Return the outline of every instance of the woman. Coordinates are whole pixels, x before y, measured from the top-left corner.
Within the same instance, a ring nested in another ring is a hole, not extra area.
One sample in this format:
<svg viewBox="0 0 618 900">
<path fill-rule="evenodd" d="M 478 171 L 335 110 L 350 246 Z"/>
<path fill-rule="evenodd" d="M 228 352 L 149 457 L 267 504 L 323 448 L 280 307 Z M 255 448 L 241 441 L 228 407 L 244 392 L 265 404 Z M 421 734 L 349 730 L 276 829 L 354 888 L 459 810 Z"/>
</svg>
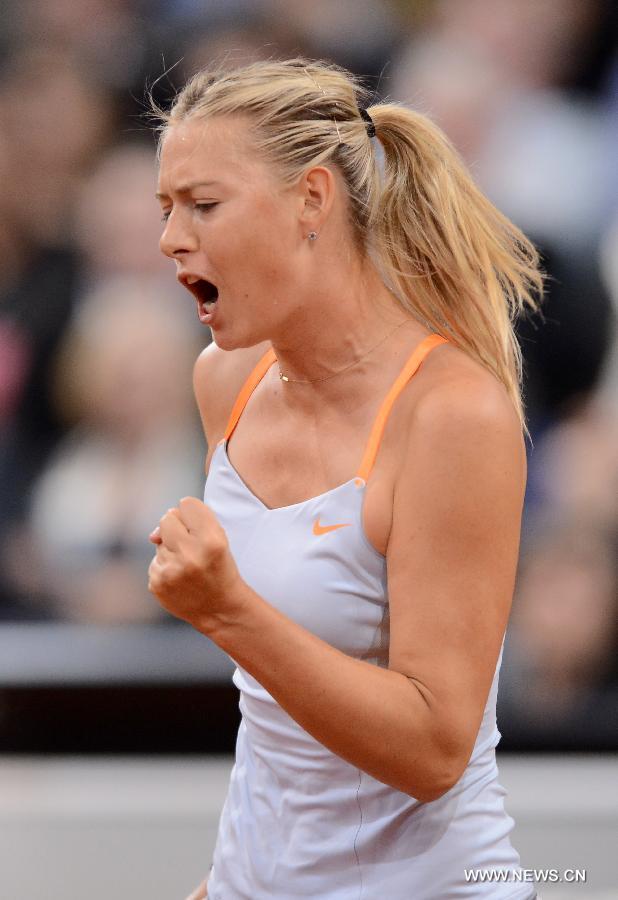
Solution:
<svg viewBox="0 0 618 900">
<path fill-rule="evenodd" d="M 505 812 L 495 763 L 497 679 L 516 570 L 525 470 L 519 352 L 510 322 L 541 286 L 536 253 L 525 237 L 479 193 L 444 136 L 424 117 L 392 102 L 364 109 L 365 94 L 352 75 L 332 65 L 299 60 L 259 63 L 225 74 L 197 74 L 183 90 L 162 122 L 158 195 L 166 222 L 160 248 L 176 262 L 178 279 L 195 295 L 200 320 L 212 328 L 213 341 L 195 364 L 195 390 L 209 447 L 205 503 L 187 497 L 165 514 L 150 538 L 158 546 L 149 571 L 150 587 L 163 606 L 213 640 L 235 661 L 242 714 L 233 771 L 207 887 L 209 900 L 306 897 L 346 900 L 389 898 L 440 900 L 451 897 L 530 898 L 535 891 L 516 880 L 520 859 L 508 840 L 513 821 Z M 468 870 L 507 870 L 508 881 L 476 883 Z M 206 897 L 206 881 L 191 896 Z"/>
</svg>

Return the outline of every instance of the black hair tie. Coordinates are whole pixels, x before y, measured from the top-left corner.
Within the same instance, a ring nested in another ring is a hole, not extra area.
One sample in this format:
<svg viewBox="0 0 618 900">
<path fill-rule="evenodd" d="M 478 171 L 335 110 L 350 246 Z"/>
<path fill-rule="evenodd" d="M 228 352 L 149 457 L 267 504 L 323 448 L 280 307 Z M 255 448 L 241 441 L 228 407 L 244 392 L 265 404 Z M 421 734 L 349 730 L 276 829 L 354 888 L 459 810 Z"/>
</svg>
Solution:
<svg viewBox="0 0 618 900">
<path fill-rule="evenodd" d="M 374 123 L 371 117 L 366 108 L 359 107 L 359 112 L 361 117 L 367 124 L 367 133 L 370 138 L 374 137 L 376 135 L 376 131 Z"/>
</svg>

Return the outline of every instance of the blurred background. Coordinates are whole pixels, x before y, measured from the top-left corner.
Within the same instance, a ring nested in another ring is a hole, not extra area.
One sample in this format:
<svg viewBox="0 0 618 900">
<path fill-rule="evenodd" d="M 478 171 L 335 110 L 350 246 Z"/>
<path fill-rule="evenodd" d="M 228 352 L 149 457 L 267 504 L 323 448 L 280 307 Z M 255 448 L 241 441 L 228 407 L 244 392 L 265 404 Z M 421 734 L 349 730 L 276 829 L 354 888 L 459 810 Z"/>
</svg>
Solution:
<svg viewBox="0 0 618 900">
<path fill-rule="evenodd" d="M 253 60 L 302 54 L 334 61 L 361 75 L 379 98 L 400 100 L 430 115 L 451 136 L 485 193 L 535 241 L 550 279 L 542 314 L 519 324 L 531 442 L 519 573 L 501 675 L 498 722 L 502 737 L 499 758 L 515 780 L 529 771 L 538 790 L 565 764 L 564 781 L 555 781 L 555 796 L 571 792 L 577 771 L 618 789 L 615 765 L 597 771 L 618 751 L 618 369 L 616 339 L 618 288 L 618 7 L 614 0 L 142 0 L 6 0 L 0 8 L 0 161 L 3 214 L 0 220 L 0 700 L 0 783 L 32 788 L 32 817 L 40 797 L 57 786 L 59 754 L 81 754 L 69 771 L 86 775 L 85 756 L 125 765 L 129 784 L 144 756 L 182 754 L 231 753 L 239 717 L 229 661 L 208 641 L 162 611 L 146 589 L 146 570 L 152 554 L 147 535 L 164 510 L 186 494 L 202 495 L 204 444 L 191 391 L 191 365 L 211 336 L 195 318 L 192 301 L 175 283 L 174 268 L 157 251 L 161 224 L 155 192 L 155 142 L 145 115 L 147 86 L 164 105 L 189 75 L 212 60 L 233 67 Z M 118 888 L 104 896 L 178 897 L 155 878 L 148 892 Z M 213 756 L 211 813 L 215 816 L 227 758 Z M 0 801 L 0 820 L 14 836 L 18 800 Z M 601 843 L 617 827 L 602 801 Z M 140 783 L 148 791 L 163 770 L 146 768 Z M 40 888 L 34 880 L 28 897 L 74 896 Z M 33 821 L 23 812 L 22 827 L 32 836 Z"/>
</svg>

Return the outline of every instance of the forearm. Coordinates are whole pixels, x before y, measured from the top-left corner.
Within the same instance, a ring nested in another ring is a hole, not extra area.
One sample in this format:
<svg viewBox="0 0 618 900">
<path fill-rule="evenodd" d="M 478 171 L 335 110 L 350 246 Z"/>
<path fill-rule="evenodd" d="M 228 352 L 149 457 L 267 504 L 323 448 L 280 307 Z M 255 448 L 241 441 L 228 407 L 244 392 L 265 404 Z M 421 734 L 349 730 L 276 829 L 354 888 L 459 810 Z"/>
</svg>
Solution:
<svg viewBox="0 0 618 900">
<path fill-rule="evenodd" d="M 243 583 L 235 607 L 241 611 L 232 619 L 193 623 L 198 630 L 206 634 L 261 684 L 291 717 L 319 742 L 337 755 L 386 784 L 420 799 L 432 799 L 448 787 L 436 783 L 436 771 L 443 772 L 432 737 L 432 710 L 412 680 L 402 674 L 352 658 L 323 641 L 278 611 Z"/>
</svg>

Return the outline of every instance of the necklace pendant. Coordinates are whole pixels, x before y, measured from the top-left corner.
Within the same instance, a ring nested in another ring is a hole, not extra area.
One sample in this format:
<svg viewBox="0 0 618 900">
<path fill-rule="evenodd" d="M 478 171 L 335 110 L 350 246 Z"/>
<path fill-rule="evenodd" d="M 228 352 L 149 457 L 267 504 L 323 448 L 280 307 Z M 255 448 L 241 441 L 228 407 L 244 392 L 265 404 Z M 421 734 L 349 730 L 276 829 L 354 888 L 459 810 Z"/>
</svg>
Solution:
<svg viewBox="0 0 618 900">
<path fill-rule="evenodd" d="M 279 376 L 281 381 L 288 382 L 289 380 L 290 379 L 286 376 L 280 371 L 279 372 Z"/>
</svg>

